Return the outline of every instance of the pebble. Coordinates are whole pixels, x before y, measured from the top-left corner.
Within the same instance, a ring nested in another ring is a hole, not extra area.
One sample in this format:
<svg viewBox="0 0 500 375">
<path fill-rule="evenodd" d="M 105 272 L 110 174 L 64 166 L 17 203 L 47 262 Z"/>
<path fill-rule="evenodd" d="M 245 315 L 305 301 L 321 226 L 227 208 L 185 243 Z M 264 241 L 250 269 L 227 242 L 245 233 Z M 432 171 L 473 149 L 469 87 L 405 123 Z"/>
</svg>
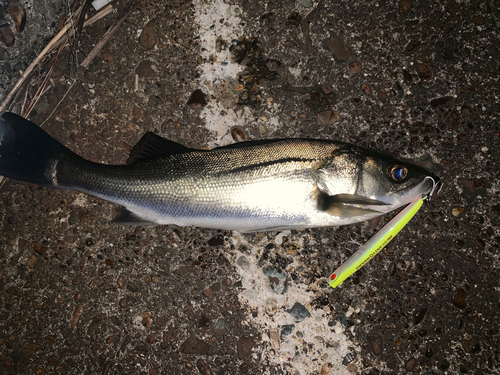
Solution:
<svg viewBox="0 0 500 375">
<path fill-rule="evenodd" d="M 328 94 L 332 92 L 334 88 L 332 84 L 327 82 L 322 85 L 322 89 L 325 94 Z"/>
<path fill-rule="evenodd" d="M 323 111 L 317 115 L 321 123 L 325 125 L 334 123 L 339 121 L 340 120 L 340 116 L 337 112 L 333 111 Z"/>
<path fill-rule="evenodd" d="M 278 308 L 276 299 L 272 298 L 268 298 L 265 303 L 265 309 L 266 313 L 270 316 L 274 316 L 277 311 Z"/>
<path fill-rule="evenodd" d="M 32 254 L 28 260 L 27 260 L 26 264 L 28 268 L 33 269 L 35 266 L 38 260 L 38 256 L 36 254 Z"/>
<path fill-rule="evenodd" d="M 0 27 L 0 39 L 3 44 L 7 47 L 10 47 L 14 45 L 15 41 L 15 39 L 14 34 L 10 25 L 7 24 Z"/>
<path fill-rule="evenodd" d="M 290 324 L 288 325 L 283 325 L 281 330 L 280 335 L 281 339 L 283 339 L 285 337 L 291 335 L 295 328 L 295 326 L 294 324 Z"/>
<path fill-rule="evenodd" d="M 215 354 L 215 350 L 209 345 L 200 339 L 195 337 L 191 336 L 181 345 L 180 350 L 184 354 L 207 355 L 211 355 Z"/>
<path fill-rule="evenodd" d="M 227 323 L 225 319 L 221 318 L 219 318 L 214 327 L 213 332 L 217 335 L 221 336 L 225 334 L 226 330 Z"/>
<path fill-rule="evenodd" d="M 432 73 L 429 67 L 426 65 L 422 63 L 421 63 L 417 65 L 418 74 L 419 76 L 422 81 L 429 81 L 432 77 Z"/>
<path fill-rule="evenodd" d="M 239 267 L 244 270 L 248 270 L 250 268 L 250 264 L 246 257 L 242 255 L 242 256 L 239 257 L 236 262 Z"/>
<path fill-rule="evenodd" d="M 361 87 L 362 90 L 364 94 L 368 96 L 372 94 L 372 90 L 370 86 L 371 85 L 366 84 L 362 84 Z"/>
<path fill-rule="evenodd" d="M 206 98 L 205 94 L 201 89 L 198 89 L 194 90 L 189 99 L 187 103 L 187 105 L 191 107 L 194 110 L 201 111 L 202 107 L 206 105 L 208 102 Z"/>
<path fill-rule="evenodd" d="M 383 348 L 383 343 L 382 338 L 380 335 L 374 336 L 376 335 L 368 335 L 367 338 L 369 345 L 376 356 L 382 354 Z"/>
<path fill-rule="evenodd" d="M 464 212 L 464 208 L 462 207 L 454 207 L 451 212 L 454 217 L 458 217 L 460 214 Z"/>
<path fill-rule="evenodd" d="M 251 354 L 254 345 L 254 341 L 249 337 L 245 336 L 242 336 L 238 341 L 237 345 L 237 349 L 238 357 L 241 359 L 243 359 Z"/>
<path fill-rule="evenodd" d="M 139 38 L 139 41 L 142 46 L 147 49 L 152 49 L 155 45 L 157 41 L 156 39 L 155 24 L 155 20 L 150 20 L 144 27 Z"/>
<path fill-rule="evenodd" d="M 323 41 L 323 47 L 331 52 L 333 56 L 338 63 L 345 62 L 349 60 L 351 56 L 351 50 L 340 37 L 332 33 L 329 38 Z"/>
<path fill-rule="evenodd" d="M 275 350 L 280 350 L 280 336 L 278 331 L 270 331 L 269 333 L 269 337 Z"/>
<path fill-rule="evenodd" d="M 362 67 L 361 63 L 357 61 L 354 61 L 349 64 L 349 70 L 351 74 L 357 74 L 361 72 L 362 68 Z"/>
<path fill-rule="evenodd" d="M 260 124 L 259 127 L 259 133 L 262 135 L 266 133 L 266 127 L 262 124 Z"/>
<path fill-rule="evenodd" d="M 286 310 L 292 317 L 294 321 L 294 322 L 298 323 L 302 321 L 308 317 L 310 317 L 310 313 L 306 307 L 297 301 L 292 307 L 291 309 Z"/>
<path fill-rule="evenodd" d="M 155 76 L 157 72 L 157 68 L 155 64 L 151 61 L 149 60 L 142 60 L 138 65 L 135 70 L 135 74 L 136 74 L 140 77 L 153 77 Z"/>
<path fill-rule="evenodd" d="M 414 318 L 414 324 L 416 325 L 420 323 L 424 318 L 427 311 L 427 308 L 421 308 L 421 309 L 416 312 L 415 311 Z"/>
<path fill-rule="evenodd" d="M 133 120 L 135 123 L 139 123 L 142 119 L 144 114 L 144 111 L 140 108 L 136 106 L 134 106 L 132 112 L 132 116 Z"/>
<path fill-rule="evenodd" d="M 412 357 L 406 362 L 405 367 L 406 371 L 411 372 L 415 368 L 417 364 L 417 360 L 416 359 Z"/>
<path fill-rule="evenodd" d="M 231 128 L 231 134 L 234 141 L 239 142 L 243 142 L 247 140 L 247 135 L 243 128 L 240 126 L 235 126 Z"/>
<path fill-rule="evenodd" d="M 312 0 L 297 0 L 297 3 L 303 7 L 307 8 L 311 8 L 313 5 L 313 4 Z"/>
<path fill-rule="evenodd" d="M 400 0 L 399 5 L 399 12 L 402 14 L 409 12 L 414 6 L 414 4 L 412 0 Z"/>
<path fill-rule="evenodd" d="M 17 32 L 21 33 L 24 29 L 26 24 L 26 14 L 23 7 L 20 5 L 12 5 L 10 8 L 9 13 L 16 27 Z"/>
<path fill-rule="evenodd" d="M 209 364 L 202 359 L 200 358 L 197 362 L 197 367 L 201 375 L 212 375 L 213 373 Z"/>
<path fill-rule="evenodd" d="M 463 348 L 466 353 L 476 353 L 480 351 L 482 351 L 481 350 L 478 338 L 473 338 L 469 340 L 463 340 L 462 345 Z"/>
<path fill-rule="evenodd" d="M 264 274 L 268 277 L 270 282 L 270 286 L 273 291 L 278 294 L 285 294 L 287 287 L 287 283 L 288 277 L 287 273 L 278 267 L 273 266 L 269 266 L 262 269 Z"/>
<path fill-rule="evenodd" d="M 462 309 L 466 307 L 466 300 L 465 302 L 466 294 L 464 290 L 465 289 L 459 288 L 455 293 L 452 300 L 454 305 L 459 308 Z"/>
<path fill-rule="evenodd" d="M 75 328 L 78 321 L 80 314 L 81 316 L 82 310 L 83 310 L 82 305 L 78 305 L 75 310 L 73 314 L 72 322 L 71 323 L 71 327 L 72 329 Z"/>
<path fill-rule="evenodd" d="M 102 58 L 104 62 L 108 63 L 112 61 L 113 61 L 114 58 L 113 55 L 108 52 L 102 52 L 101 57 Z"/>
</svg>

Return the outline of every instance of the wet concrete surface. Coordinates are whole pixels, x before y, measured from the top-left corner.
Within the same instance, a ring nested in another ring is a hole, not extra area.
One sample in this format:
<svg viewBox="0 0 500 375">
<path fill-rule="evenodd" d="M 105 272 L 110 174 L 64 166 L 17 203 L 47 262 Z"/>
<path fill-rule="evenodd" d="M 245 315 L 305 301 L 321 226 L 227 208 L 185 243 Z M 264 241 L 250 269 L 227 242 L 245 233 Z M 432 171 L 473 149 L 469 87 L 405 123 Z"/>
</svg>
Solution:
<svg viewBox="0 0 500 375">
<path fill-rule="evenodd" d="M 52 84 L 29 118 L 39 124 L 55 111 L 43 129 L 79 154 L 96 162 L 124 163 L 131 148 L 147 130 L 194 148 L 208 148 L 242 139 L 297 137 L 337 139 L 405 157 L 435 172 L 445 184 L 440 194 L 428 203 L 392 243 L 335 291 L 327 286 L 327 276 L 358 247 L 379 229 L 392 215 L 348 227 L 249 234 L 196 228 L 123 226 L 110 224 L 112 205 L 82 194 L 9 181 L 0 189 L 0 374 L 364 374 L 499 374 L 499 294 L 500 245 L 499 158 L 500 137 L 499 30 L 500 3 L 494 0 L 435 3 L 407 0 L 373 2 L 248 1 L 207 2 L 167 1 L 140 1 L 120 29 L 86 70 L 79 69 L 76 84 L 67 51 L 60 57 L 52 78 Z M 78 52 L 80 62 L 91 50 L 117 16 L 112 14 L 84 30 Z M 0 46 L 3 72 L 14 62 L 27 66 L 33 56 L 21 54 L 14 46 Z M 15 82 L 15 74 L 1 79 L 5 88 Z M 27 5 L 26 32 L 30 30 L 30 10 Z M 40 49 L 47 40 L 40 38 L 34 50 Z M 126 2 L 113 3 L 121 10 Z"/>
</svg>

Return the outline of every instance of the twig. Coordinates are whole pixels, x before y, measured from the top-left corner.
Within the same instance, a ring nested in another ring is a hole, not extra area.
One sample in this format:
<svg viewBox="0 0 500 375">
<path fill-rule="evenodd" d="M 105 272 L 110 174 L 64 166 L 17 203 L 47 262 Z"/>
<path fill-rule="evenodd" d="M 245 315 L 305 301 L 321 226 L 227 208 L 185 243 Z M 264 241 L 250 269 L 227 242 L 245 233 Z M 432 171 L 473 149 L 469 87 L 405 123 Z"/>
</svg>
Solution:
<svg viewBox="0 0 500 375">
<path fill-rule="evenodd" d="M 34 69 L 49 52 L 63 43 L 67 42 L 67 37 L 65 34 L 73 27 L 73 21 L 70 19 L 52 40 L 47 45 L 33 61 L 23 73 L 22 75 L 4 99 L 0 105 L 0 113 L 4 112 L 16 93 Z M 99 12 L 84 23 L 84 27 L 91 24 L 101 18 L 113 11 L 113 7 L 109 4 Z M 78 17 L 82 10 L 82 6 L 74 13 L 73 17 Z"/>
<path fill-rule="evenodd" d="M 88 55 L 81 64 L 82 68 L 87 68 L 90 63 L 94 59 L 111 37 L 121 25 L 132 11 L 133 9 L 132 5 L 135 3 L 135 0 L 130 0 L 124 9 L 123 15 L 119 20 L 115 21 L 114 25 L 107 30 L 102 39 L 98 42 L 94 48 Z"/>
</svg>

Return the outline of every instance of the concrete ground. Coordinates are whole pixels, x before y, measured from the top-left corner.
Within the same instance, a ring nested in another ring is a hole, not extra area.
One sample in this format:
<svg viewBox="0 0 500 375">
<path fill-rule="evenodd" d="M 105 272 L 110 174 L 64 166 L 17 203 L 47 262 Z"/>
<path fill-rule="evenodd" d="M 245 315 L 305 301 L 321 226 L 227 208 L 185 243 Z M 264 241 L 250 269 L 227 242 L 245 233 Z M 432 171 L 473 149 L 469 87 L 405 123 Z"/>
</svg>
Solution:
<svg viewBox="0 0 500 375">
<path fill-rule="evenodd" d="M 87 69 L 77 69 L 67 50 L 60 56 L 47 90 L 29 117 L 39 124 L 50 116 L 43 129 L 79 154 L 98 163 L 124 163 L 131 148 L 147 130 L 191 147 L 206 148 L 229 144 L 242 138 L 263 139 L 290 137 L 324 138 L 345 141 L 407 158 L 439 175 L 444 183 L 443 189 L 380 254 L 337 289 L 329 288 L 326 277 L 393 215 L 348 227 L 248 234 L 198 228 L 121 226 L 110 223 L 112 205 L 82 194 L 9 181 L 0 189 L 0 374 L 303 374 L 500 374 L 499 289 L 500 204 L 499 200 L 500 96 L 500 4 L 499 0 L 429 1 L 408 0 L 367 2 L 360 0 L 326 2 L 269 0 L 157 1 L 140 0 L 122 26 Z M 3 98 L 29 63 L 55 33 L 68 5 L 65 1 L 2 2 L 0 12 L 2 23 L 13 26 L 14 45 L 0 44 L 0 86 Z M 84 30 L 75 57 L 81 62 L 120 14 L 113 13 Z M 28 14 L 25 30 L 16 32 L 9 6 L 21 4 Z M 49 63 L 37 71 L 28 88 L 29 100 L 47 71 Z M 21 108 L 25 91 L 14 99 L 13 108 Z M 126 5 L 124 0 L 112 2 L 119 11 Z"/>
</svg>

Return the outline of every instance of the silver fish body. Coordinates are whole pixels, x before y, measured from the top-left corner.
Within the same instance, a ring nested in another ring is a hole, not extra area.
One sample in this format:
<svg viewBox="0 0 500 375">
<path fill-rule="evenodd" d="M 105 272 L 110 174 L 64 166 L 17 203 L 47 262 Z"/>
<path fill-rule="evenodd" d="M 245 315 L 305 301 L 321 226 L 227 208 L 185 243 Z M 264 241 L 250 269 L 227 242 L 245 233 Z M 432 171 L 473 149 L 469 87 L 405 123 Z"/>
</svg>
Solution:
<svg viewBox="0 0 500 375">
<path fill-rule="evenodd" d="M 294 139 L 248 142 L 206 151 L 191 149 L 148 132 L 134 148 L 128 165 L 106 165 L 90 162 L 76 155 L 30 122 L 12 114 L 4 114 L 0 124 L 0 174 L 10 177 L 63 189 L 77 190 L 120 205 L 115 218 L 116 222 L 132 224 L 169 224 L 238 230 L 244 232 L 343 225 L 367 220 L 405 205 L 416 197 L 432 193 L 439 179 L 423 169 L 375 152 L 344 143 L 324 140 Z M 37 128 L 30 130 L 44 140 L 49 149 L 28 147 L 29 137 L 20 129 L 28 126 Z M 33 152 L 39 154 L 37 165 L 24 166 L 23 160 L 34 160 Z M 12 165 L 18 169 L 14 174 Z"/>
</svg>

